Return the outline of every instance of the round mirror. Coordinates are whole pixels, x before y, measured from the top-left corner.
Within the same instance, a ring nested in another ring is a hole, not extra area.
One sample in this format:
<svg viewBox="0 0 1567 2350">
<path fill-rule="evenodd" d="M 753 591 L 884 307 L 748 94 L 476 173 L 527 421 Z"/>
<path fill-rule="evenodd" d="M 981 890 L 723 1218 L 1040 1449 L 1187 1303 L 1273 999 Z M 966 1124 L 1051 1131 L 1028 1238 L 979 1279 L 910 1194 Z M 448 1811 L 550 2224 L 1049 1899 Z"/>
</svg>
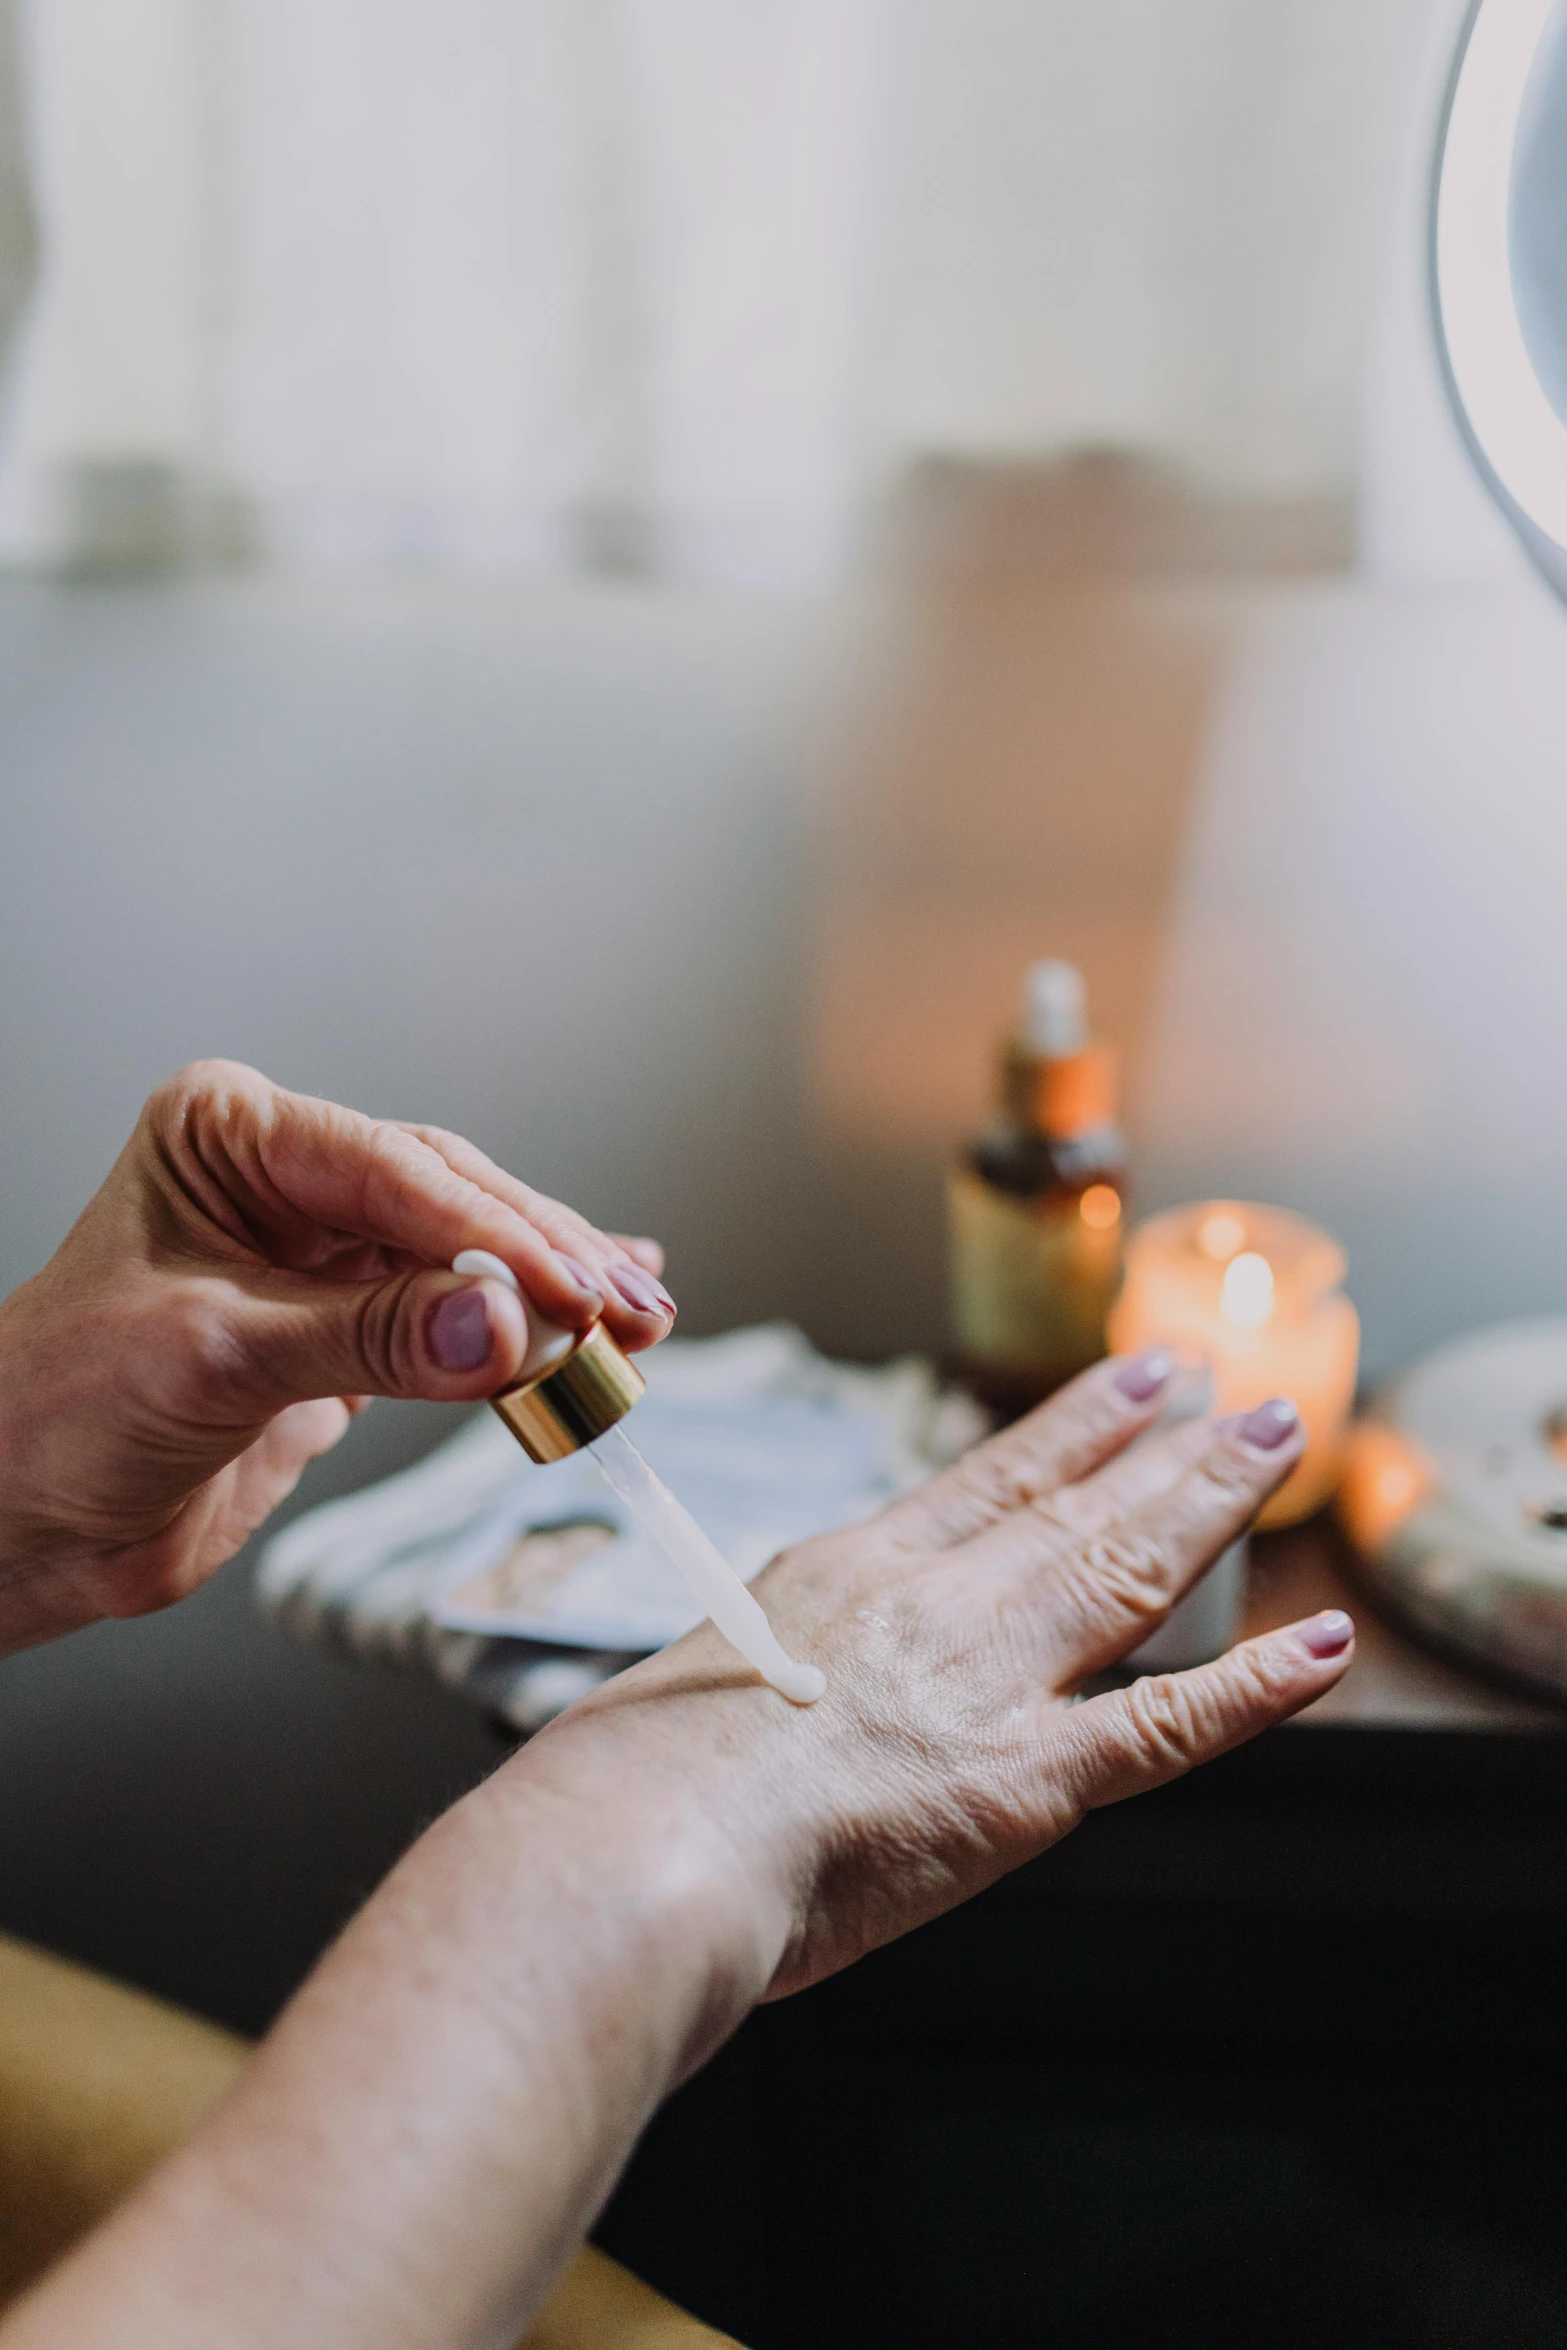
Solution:
<svg viewBox="0 0 1567 2350">
<path fill-rule="evenodd" d="M 1460 44 L 1438 147 L 1432 218 L 1432 261 L 1436 317 L 1449 391 L 1475 462 L 1537 564 L 1560 594 L 1567 599 L 1567 0 L 1476 0 Z"/>
</svg>

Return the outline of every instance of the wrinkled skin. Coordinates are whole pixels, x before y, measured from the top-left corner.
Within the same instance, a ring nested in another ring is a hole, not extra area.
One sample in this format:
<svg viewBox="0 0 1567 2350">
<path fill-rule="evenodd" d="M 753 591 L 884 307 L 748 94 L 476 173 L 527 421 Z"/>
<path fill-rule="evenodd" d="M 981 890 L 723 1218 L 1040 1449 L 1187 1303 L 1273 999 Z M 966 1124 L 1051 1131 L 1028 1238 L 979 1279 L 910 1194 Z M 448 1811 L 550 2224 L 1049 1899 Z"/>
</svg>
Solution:
<svg viewBox="0 0 1567 2350">
<path fill-rule="evenodd" d="M 829 1694 L 809 1710 L 758 1698 L 747 1671 L 709 1626 L 603 1688 L 534 1743 L 538 1768 L 591 1771 L 597 1744 L 624 1748 L 615 1771 L 694 1780 L 692 1802 L 705 1818 L 718 1774 L 738 1881 L 759 1866 L 771 1895 L 786 1886 L 788 1921 L 767 1985 L 774 1996 L 800 1988 L 964 1899 L 1064 1836 L 1089 1810 L 1156 1786 L 1284 1718 L 1336 1681 L 1348 1663 L 1348 1619 L 1278 1632 L 1243 1644 L 1213 1664 L 1076 1701 L 1081 1685 L 1147 1638 L 1193 1581 L 1242 1530 L 1301 1454 L 1300 1431 L 1267 1452 L 1248 1442 L 1241 1420 L 1198 1423 L 1127 1449 L 1157 1416 L 1163 1397 L 1131 1401 L 1110 1363 L 1091 1371 L 1039 1410 L 867 1524 L 790 1549 L 753 1586 L 788 1649 L 825 1669 Z"/>
</svg>

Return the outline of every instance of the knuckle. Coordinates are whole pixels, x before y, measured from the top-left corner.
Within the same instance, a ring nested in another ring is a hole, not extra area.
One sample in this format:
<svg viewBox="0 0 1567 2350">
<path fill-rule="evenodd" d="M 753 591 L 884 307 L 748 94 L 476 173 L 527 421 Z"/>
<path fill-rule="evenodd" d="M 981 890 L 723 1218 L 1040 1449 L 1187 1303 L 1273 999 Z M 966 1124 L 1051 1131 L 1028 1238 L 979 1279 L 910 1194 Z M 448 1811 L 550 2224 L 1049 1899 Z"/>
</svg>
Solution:
<svg viewBox="0 0 1567 2350">
<path fill-rule="evenodd" d="M 1047 1534 L 1067 1537 L 1078 1542 L 1096 1532 L 1094 1509 L 1087 1498 L 1075 1487 L 1065 1486 L 1037 1495 L 1027 1506 L 1028 1514 Z"/>
<path fill-rule="evenodd" d="M 205 1058 L 188 1064 L 158 1086 L 145 1102 L 137 1129 L 156 1158 L 183 1172 L 182 1184 L 193 1180 L 193 1171 L 204 1169 L 215 1152 L 220 1160 L 231 1156 L 241 1136 L 263 1137 L 270 1125 L 277 1093 L 256 1071 L 236 1062 Z"/>
<path fill-rule="evenodd" d="M 410 1367 L 404 1332 L 410 1317 L 399 1309 L 408 1289 L 406 1282 L 374 1283 L 359 1302 L 355 1320 L 356 1346 L 369 1389 L 394 1393 L 408 1382 L 403 1375 Z"/>
<path fill-rule="evenodd" d="M 422 1197 L 444 1201 L 466 1197 L 472 1189 L 466 1178 L 457 1172 L 431 1140 L 393 1121 L 374 1119 L 366 1122 L 364 1142 L 370 1172 L 397 1193 L 415 1189 Z"/>
<path fill-rule="evenodd" d="M 1001 1516 L 1032 1506 L 1048 1498 L 1049 1488 L 1031 1459 L 1010 1447 L 981 1445 L 961 1461 L 954 1473 L 954 1485 L 964 1500 Z"/>
<path fill-rule="evenodd" d="M 163 1368 L 169 1401 L 184 1412 L 198 1412 L 202 1405 L 229 1394 L 246 1372 L 245 1348 L 228 1312 L 221 1284 L 194 1280 L 180 1283 L 161 1304 L 161 1345 L 148 1353 Z"/>
<path fill-rule="evenodd" d="M 1257 1507 L 1259 1491 L 1265 1484 L 1266 1470 L 1263 1462 L 1250 1460 L 1232 1445 L 1227 1444 L 1208 1454 L 1198 1466 L 1197 1475 L 1200 1487 L 1209 1495 L 1211 1507 L 1230 1518 L 1247 1515 Z"/>
<path fill-rule="evenodd" d="M 186 1064 L 156 1087 L 145 1105 L 151 1115 L 181 1120 L 199 1105 L 226 1099 L 237 1092 L 248 1091 L 265 1082 L 249 1066 L 220 1058 L 202 1058 Z"/>
<path fill-rule="evenodd" d="M 422 1147 L 428 1147 L 425 1138 L 394 1121 L 373 1117 L 366 1119 L 363 1131 L 365 1148 L 370 1152 L 401 1164 L 419 1161 Z"/>
<path fill-rule="evenodd" d="M 1141 1762 L 1160 1770 L 1184 1770 L 1204 1748 L 1203 1726 L 1189 1686 L 1176 1676 L 1159 1674 L 1134 1682 L 1126 1694 L 1126 1708 L 1132 1738 Z"/>
<path fill-rule="evenodd" d="M 461 1151 L 464 1147 L 462 1139 L 451 1131 L 428 1123 L 407 1124 L 384 1120 L 376 1122 L 379 1128 L 402 1138 L 411 1137 L 444 1158 L 451 1153 Z"/>
<path fill-rule="evenodd" d="M 417 1394 L 422 1386 L 422 1320 L 418 1275 L 410 1273 L 371 1285 L 359 1302 L 355 1320 L 355 1340 L 366 1391 L 395 1395 Z"/>
<path fill-rule="evenodd" d="M 1162 1619 L 1171 1601 L 1171 1573 L 1160 1546 L 1152 1537 L 1123 1527 L 1094 1536 L 1082 1547 L 1081 1580 L 1098 1604 L 1135 1623 L 1151 1623 Z"/>
<path fill-rule="evenodd" d="M 1248 1643 L 1236 1649 L 1224 1661 L 1225 1696 L 1232 1711 L 1248 1715 L 1276 1710 L 1295 1690 L 1297 1678 L 1273 1642 L 1265 1641 Z"/>
</svg>

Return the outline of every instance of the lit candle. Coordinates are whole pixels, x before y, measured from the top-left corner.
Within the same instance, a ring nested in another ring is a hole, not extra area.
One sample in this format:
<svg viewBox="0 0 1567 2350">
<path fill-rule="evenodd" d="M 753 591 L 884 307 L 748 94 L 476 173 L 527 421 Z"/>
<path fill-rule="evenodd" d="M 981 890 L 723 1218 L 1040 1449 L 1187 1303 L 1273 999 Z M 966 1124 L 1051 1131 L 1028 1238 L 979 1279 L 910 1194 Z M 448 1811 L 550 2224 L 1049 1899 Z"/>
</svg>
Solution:
<svg viewBox="0 0 1567 2350">
<path fill-rule="evenodd" d="M 1128 1239 L 1125 1285 L 1108 1321 L 1109 1344 L 1120 1353 L 1164 1342 L 1186 1360 L 1205 1362 L 1212 1370 L 1216 1410 L 1246 1410 L 1276 1395 L 1289 1396 L 1299 1408 L 1308 1440 L 1303 1458 L 1257 1521 L 1262 1527 L 1295 1523 L 1318 1509 L 1336 1485 L 1358 1364 L 1359 1326 L 1356 1311 L 1340 1287 L 1347 1264 L 1343 1250 L 1331 1236 L 1288 1210 L 1237 1202 L 1208 1202 L 1176 1209 L 1145 1223 Z"/>
</svg>

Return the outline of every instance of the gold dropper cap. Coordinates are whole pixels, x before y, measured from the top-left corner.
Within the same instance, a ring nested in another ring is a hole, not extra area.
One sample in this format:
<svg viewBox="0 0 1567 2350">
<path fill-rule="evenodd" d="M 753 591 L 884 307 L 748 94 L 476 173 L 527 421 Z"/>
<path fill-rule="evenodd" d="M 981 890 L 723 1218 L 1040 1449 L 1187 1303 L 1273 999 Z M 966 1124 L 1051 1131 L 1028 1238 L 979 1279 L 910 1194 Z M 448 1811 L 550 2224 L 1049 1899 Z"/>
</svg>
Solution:
<svg viewBox="0 0 1567 2350">
<path fill-rule="evenodd" d="M 491 1399 L 492 1408 L 532 1459 L 541 1465 L 562 1459 L 593 1441 L 623 1418 L 645 1392 L 645 1379 L 600 1323 L 595 1323 L 563 1359 L 526 1378 Z"/>
</svg>

